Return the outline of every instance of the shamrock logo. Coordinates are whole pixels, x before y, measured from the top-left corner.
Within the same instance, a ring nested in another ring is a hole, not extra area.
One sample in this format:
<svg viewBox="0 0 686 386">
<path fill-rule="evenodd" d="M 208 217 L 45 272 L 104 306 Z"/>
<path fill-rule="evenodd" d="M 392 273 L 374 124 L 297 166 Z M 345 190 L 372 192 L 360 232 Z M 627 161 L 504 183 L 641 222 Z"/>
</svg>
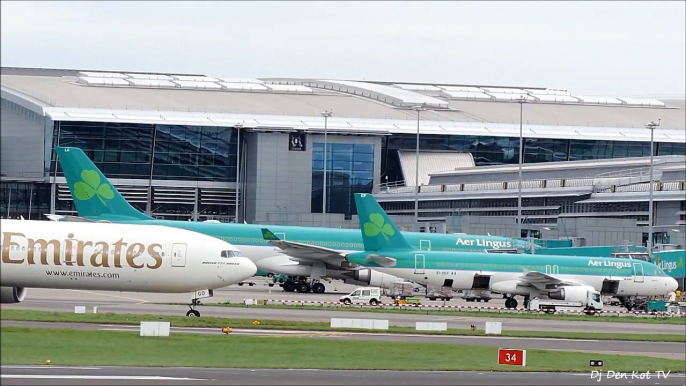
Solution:
<svg viewBox="0 0 686 386">
<path fill-rule="evenodd" d="M 374 213 L 369 216 L 370 222 L 366 222 L 364 225 L 364 232 L 366 236 L 372 237 L 376 236 L 380 233 L 387 241 L 389 236 L 393 236 L 395 232 L 390 224 L 386 224 L 384 220 L 383 216 L 377 213 Z"/>
<path fill-rule="evenodd" d="M 680 258 L 678 262 L 677 267 L 682 268 L 684 266 L 684 262 L 683 258 Z"/>
<path fill-rule="evenodd" d="M 96 196 L 104 206 L 107 206 L 106 202 L 102 199 L 110 199 L 114 198 L 114 193 L 109 184 L 105 183 L 101 184 L 99 174 L 93 170 L 83 170 L 81 173 L 81 178 L 83 181 L 76 182 L 74 186 L 74 195 L 79 200 L 88 200 Z"/>
</svg>

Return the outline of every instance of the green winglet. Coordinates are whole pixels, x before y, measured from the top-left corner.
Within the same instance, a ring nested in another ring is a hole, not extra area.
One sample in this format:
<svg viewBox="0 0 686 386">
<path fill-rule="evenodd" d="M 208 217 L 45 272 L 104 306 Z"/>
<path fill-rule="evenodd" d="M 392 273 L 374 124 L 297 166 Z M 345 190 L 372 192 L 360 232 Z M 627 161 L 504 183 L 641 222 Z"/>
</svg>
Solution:
<svg viewBox="0 0 686 386">
<path fill-rule="evenodd" d="M 267 228 L 263 228 L 261 229 L 263 237 L 263 238 L 268 241 L 280 241 L 280 239 L 272 232 L 268 229 Z"/>
</svg>

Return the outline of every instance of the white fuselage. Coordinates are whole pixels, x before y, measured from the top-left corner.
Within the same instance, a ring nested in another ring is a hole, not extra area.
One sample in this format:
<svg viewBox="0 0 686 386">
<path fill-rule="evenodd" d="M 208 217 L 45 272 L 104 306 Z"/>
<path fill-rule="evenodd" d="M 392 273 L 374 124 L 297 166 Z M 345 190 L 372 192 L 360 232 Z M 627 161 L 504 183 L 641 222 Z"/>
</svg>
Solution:
<svg viewBox="0 0 686 386">
<path fill-rule="evenodd" d="M 518 287 L 514 284 L 523 276 L 523 272 L 491 272 L 467 270 L 440 270 L 430 269 L 420 270 L 404 268 L 386 268 L 374 267 L 377 271 L 401 277 L 407 280 L 422 284 L 436 286 L 442 286 L 447 278 L 453 280 L 452 288 L 456 290 L 467 290 L 472 289 L 475 275 L 490 275 L 489 290 L 500 293 L 508 293 L 516 295 L 531 295 L 531 289 L 527 287 Z M 585 284 L 592 287 L 598 291 L 602 291 L 604 280 L 614 280 L 619 281 L 617 296 L 651 296 L 664 295 L 676 288 L 676 282 L 673 278 L 665 276 L 640 276 L 622 277 L 618 276 L 582 275 L 554 274 L 557 278 Z"/>
<path fill-rule="evenodd" d="M 241 255 L 234 246 L 221 240 L 192 231 L 155 225 L 8 220 L 2 219 L 1 223 L 2 237 L 2 265 L 0 271 L 0 286 L 145 292 L 176 293 L 218 288 L 237 283 L 254 276 L 257 268 L 254 263 Z"/>
</svg>

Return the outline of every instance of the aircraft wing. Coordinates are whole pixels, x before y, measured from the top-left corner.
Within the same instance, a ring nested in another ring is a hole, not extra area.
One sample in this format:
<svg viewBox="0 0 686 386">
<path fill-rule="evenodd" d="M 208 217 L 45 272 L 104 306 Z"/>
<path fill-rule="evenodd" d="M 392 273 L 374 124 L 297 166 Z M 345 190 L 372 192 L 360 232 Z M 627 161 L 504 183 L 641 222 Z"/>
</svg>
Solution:
<svg viewBox="0 0 686 386">
<path fill-rule="evenodd" d="M 573 286 L 585 285 L 586 284 L 574 281 L 565 279 L 561 279 L 557 276 L 536 271 L 531 271 L 524 268 L 524 275 L 519 277 L 519 282 L 524 285 L 531 285 L 537 287 L 545 287 L 545 285 L 554 284 L 558 285 Z"/>
<path fill-rule="evenodd" d="M 94 222 L 94 221 L 86 219 L 82 217 L 76 216 L 63 215 L 51 214 L 45 214 L 45 215 L 49 220 L 54 221 L 80 222 Z"/>
<path fill-rule="evenodd" d="M 368 256 L 366 260 L 369 262 L 373 262 L 378 264 L 384 267 L 392 267 L 396 265 L 397 261 L 395 258 L 373 254 Z"/>
<path fill-rule="evenodd" d="M 299 261 L 316 262 L 322 262 L 331 264 L 340 267 L 340 263 L 345 260 L 345 254 L 333 249 L 301 243 L 283 240 L 280 239 L 266 228 L 262 228 L 263 238 L 271 244 L 281 249 L 283 253 L 292 257 Z"/>
</svg>

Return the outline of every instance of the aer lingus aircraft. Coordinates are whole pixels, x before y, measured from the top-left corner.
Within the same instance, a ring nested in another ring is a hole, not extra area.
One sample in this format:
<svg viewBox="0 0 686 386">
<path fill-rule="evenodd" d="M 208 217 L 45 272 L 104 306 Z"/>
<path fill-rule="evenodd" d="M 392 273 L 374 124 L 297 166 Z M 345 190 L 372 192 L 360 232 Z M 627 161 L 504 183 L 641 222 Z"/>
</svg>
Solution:
<svg viewBox="0 0 686 386">
<path fill-rule="evenodd" d="M 412 246 L 370 194 L 356 194 L 355 198 L 364 246 L 364 252 L 354 252 L 345 254 L 346 259 L 352 263 L 369 267 L 377 271 L 427 285 L 451 287 L 458 290 L 483 289 L 508 295 L 505 307 L 517 308 L 516 295 L 524 296 L 525 305 L 529 299 L 534 297 L 568 301 L 582 301 L 590 289 L 607 295 L 622 296 L 638 295 L 643 296 L 664 295 L 677 289 L 678 282 L 653 263 L 633 259 L 523 254 L 501 254 L 437 251 L 422 251 Z M 288 241 L 281 240 L 268 229 L 263 229 L 263 236 L 275 245 L 287 247 Z M 311 246 L 312 250 L 322 250 L 318 247 Z"/>
<path fill-rule="evenodd" d="M 106 221 L 116 223 L 130 223 L 153 224 L 186 229 L 212 236 L 233 244 L 247 257 L 254 261 L 259 270 L 275 274 L 285 274 L 295 278 L 282 284 L 285 291 L 325 293 L 325 287 L 320 278 L 334 278 L 357 284 L 385 287 L 401 279 L 390 274 L 350 265 L 340 253 L 364 250 L 362 238 L 358 230 L 348 229 L 268 225 L 282 239 L 293 242 L 285 249 L 277 249 L 262 238 L 262 225 L 156 220 L 140 212 L 129 204 L 84 153 L 81 149 L 72 147 L 57 147 L 56 151 L 78 212 L 78 217 L 60 216 L 50 216 L 50 218 L 77 221 Z M 528 246 L 526 242 L 498 236 L 484 236 L 405 232 L 404 237 L 416 249 L 423 250 L 484 252 L 488 250 L 524 249 Z M 310 250 L 304 245 L 316 245 L 326 249 L 326 253 Z M 331 250 L 341 252 L 332 255 Z M 313 278 L 311 282 L 306 281 L 308 277 Z"/>
<path fill-rule="evenodd" d="M 164 293 L 178 293 L 189 292 L 194 293 L 187 316 L 200 316 L 199 312 L 195 309 L 199 298 L 212 297 L 212 290 L 243 281 L 253 276 L 257 269 L 253 262 L 242 255 L 240 251 L 228 243 L 209 236 L 185 230 L 149 225 L 10 220 L 2 219 L 0 223 L 2 234 L 1 244 L 2 256 L 0 267 L 0 303 L 18 303 L 25 299 L 27 288 L 41 288 Z"/>
</svg>

